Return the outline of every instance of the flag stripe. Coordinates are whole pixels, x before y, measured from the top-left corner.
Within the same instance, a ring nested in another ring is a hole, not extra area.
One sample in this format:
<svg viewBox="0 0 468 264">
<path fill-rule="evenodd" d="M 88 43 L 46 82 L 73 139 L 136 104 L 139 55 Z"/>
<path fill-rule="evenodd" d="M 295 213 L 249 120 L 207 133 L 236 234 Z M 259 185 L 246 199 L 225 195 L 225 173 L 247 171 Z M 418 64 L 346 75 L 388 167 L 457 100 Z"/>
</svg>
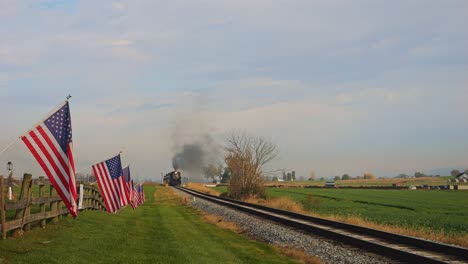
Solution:
<svg viewBox="0 0 468 264">
<path fill-rule="evenodd" d="M 103 183 L 105 187 L 109 201 L 110 205 L 110 212 L 113 212 L 117 210 L 117 206 L 111 187 L 111 182 L 109 182 L 110 179 L 108 175 L 106 175 L 103 168 L 101 168 L 105 165 L 102 163 L 101 163 L 96 166 L 98 166 L 100 178 L 99 178 Z"/>
<path fill-rule="evenodd" d="M 47 144 L 58 159 L 61 165 L 64 169 L 68 168 L 65 161 L 67 159 L 65 155 L 62 150 L 58 151 L 54 144 L 52 142 L 50 138 L 53 135 L 47 135 L 42 126 L 44 125 L 41 125 L 37 127 L 37 129 L 42 136 L 42 137 L 47 143 Z"/>
<path fill-rule="evenodd" d="M 35 147 L 34 147 L 26 136 L 22 136 L 22 140 L 31 152 L 42 168 L 55 188 L 58 194 L 68 208 L 71 208 L 71 205 L 69 201 L 69 198 L 63 193 L 62 188 L 57 188 L 56 186 L 60 187 L 58 183 L 56 181 L 48 167 L 41 156 L 37 151 Z M 76 217 L 76 211 L 71 214 L 75 213 L 74 217 L 75 215 Z"/>
<path fill-rule="evenodd" d="M 72 152 L 73 148 L 71 143 L 69 143 L 68 146 L 67 155 L 70 165 L 70 167 L 68 167 L 69 175 L 69 190 L 72 198 L 73 197 L 77 197 L 77 190 L 75 174 L 75 169 L 73 156 Z M 76 209 L 75 210 L 75 212 L 78 208 L 77 207 L 76 201 L 75 199 L 71 199 L 72 203 L 72 208 Z"/>
<path fill-rule="evenodd" d="M 127 193 L 125 190 L 125 185 L 123 177 L 122 176 L 118 178 L 120 192 L 121 202 L 122 206 L 124 206 L 128 204 Z"/>
<path fill-rule="evenodd" d="M 109 203 L 109 198 L 107 190 L 104 188 L 103 183 L 101 180 L 97 180 L 98 183 L 100 189 L 106 205 L 106 210 L 107 208 L 108 212 L 112 212 L 111 207 Z M 94 173 L 97 179 L 100 177 L 100 172 L 99 174 L 97 165 L 93 165 L 95 166 L 92 166 Z"/>
<path fill-rule="evenodd" d="M 44 140 L 47 141 L 42 137 L 32 131 L 28 134 L 30 134 L 46 158 L 49 163 L 56 174 L 60 182 L 68 184 L 68 182 L 65 178 L 64 175 L 68 174 L 64 171 L 64 170 L 62 166 L 58 166 L 56 162 L 57 158 L 55 156 L 55 160 L 51 155 L 49 149 L 46 149 L 46 147 L 42 141 Z"/>
<path fill-rule="evenodd" d="M 116 204 L 116 208 L 119 209 L 120 207 L 119 195 L 117 186 L 116 181 L 113 180 L 107 166 L 104 166 L 104 164 L 102 164 L 102 167 L 105 174 L 110 180 L 109 182 L 109 186 L 111 187 L 113 198 Z"/>
</svg>

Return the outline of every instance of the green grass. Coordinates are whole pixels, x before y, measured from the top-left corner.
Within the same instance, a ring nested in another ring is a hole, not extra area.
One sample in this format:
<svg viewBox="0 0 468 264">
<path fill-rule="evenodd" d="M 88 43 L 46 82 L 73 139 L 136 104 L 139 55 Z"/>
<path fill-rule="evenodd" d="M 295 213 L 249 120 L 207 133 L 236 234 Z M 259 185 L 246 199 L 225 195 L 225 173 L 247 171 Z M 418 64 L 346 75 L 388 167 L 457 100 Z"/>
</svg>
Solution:
<svg viewBox="0 0 468 264">
<path fill-rule="evenodd" d="M 46 229 L 36 228 L 19 238 L 0 240 L 0 263 L 295 263 L 294 261 L 276 253 L 275 249 L 265 244 L 252 241 L 229 230 L 219 228 L 214 225 L 204 222 L 199 214 L 190 207 L 179 204 L 176 199 L 168 194 L 169 188 L 145 186 L 147 202 L 134 211 L 129 207 L 114 215 L 98 211 L 81 212 L 76 220 L 66 216 L 56 225 L 48 225 Z M 156 201 L 153 194 L 156 190 L 157 194 Z"/>
<path fill-rule="evenodd" d="M 301 204 L 307 209 L 324 216 L 334 215 L 345 216 L 356 216 L 369 221 L 381 224 L 388 224 L 413 229 L 425 229 L 439 231 L 443 231 L 448 234 L 468 234 L 468 191 L 432 191 L 418 190 L 414 191 L 406 190 L 362 190 L 326 188 L 322 189 L 314 188 L 267 188 L 267 197 L 287 196 Z M 218 191 L 225 192 L 227 187 L 216 187 Z"/>
<path fill-rule="evenodd" d="M 468 233 L 468 203 L 461 201 L 468 201 L 468 192 L 442 191 L 420 191 L 398 190 L 360 190 L 338 189 L 269 189 L 267 192 L 270 196 L 275 197 L 286 195 L 303 204 L 311 210 L 324 215 L 333 215 L 358 216 L 369 221 L 384 224 L 391 224 L 404 227 L 415 228 L 427 228 L 433 230 L 442 230 L 447 233 Z M 307 202 L 311 200 L 311 195 L 315 202 L 311 204 Z"/>
</svg>

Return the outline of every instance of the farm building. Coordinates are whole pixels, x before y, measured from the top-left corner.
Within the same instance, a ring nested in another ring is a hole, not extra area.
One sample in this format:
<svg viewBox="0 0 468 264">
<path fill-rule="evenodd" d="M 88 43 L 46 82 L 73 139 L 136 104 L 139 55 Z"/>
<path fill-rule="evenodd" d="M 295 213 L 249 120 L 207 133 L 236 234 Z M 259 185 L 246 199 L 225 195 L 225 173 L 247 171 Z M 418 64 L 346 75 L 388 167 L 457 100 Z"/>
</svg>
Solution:
<svg viewBox="0 0 468 264">
<path fill-rule="evenodd" d="M 468 180 L 468 174 L 466 173 L 461 173 L 457 175 L 456 178 L 457 179 L 460 181 L 466 180 L 467 182 Z"/>
<path fill-rule="evenodd" d="M 466 173 L 459 173 L 455 178 L 455 179 L 449 181 L 450 189 L 459 190 L 468 190 L 468 174 Z"/>
</svg>

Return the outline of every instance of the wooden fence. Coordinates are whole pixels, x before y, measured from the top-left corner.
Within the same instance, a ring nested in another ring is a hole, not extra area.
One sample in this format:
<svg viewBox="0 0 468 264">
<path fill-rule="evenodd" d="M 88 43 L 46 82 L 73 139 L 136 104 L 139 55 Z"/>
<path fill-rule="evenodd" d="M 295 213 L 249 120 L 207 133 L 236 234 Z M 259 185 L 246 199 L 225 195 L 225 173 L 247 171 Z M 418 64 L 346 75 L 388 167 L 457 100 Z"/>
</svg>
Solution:
<svg viewBox="0 0 468 264">
<path fill-rule="evenodd" d="M 21 188 L 19 191 L 19 195 L 16 200 L 7 200 L 6 194 L 8 189 L 5 185 L 3 176 L 0 176 L 0 216 L 1 218 L 0 227 L 2 239 L 6 239 L 8 233 L 14 236 L 22 235 L 25 231 L 29 231 L 32 225 L 37 225 L 43 228 L 46 227 L 47 222 L 56 223 L 63 215 L 67 215 L 69 212 L 49 181 L 42 176 L 37 180 L 33 180 L 31 174 L 25 174 L 21 182 Z M 97 187 L 87 184 L 83 184 L 83 193 L 82 206 L 79 210 L 105 210 L 104 201 Z"/>
</svg>

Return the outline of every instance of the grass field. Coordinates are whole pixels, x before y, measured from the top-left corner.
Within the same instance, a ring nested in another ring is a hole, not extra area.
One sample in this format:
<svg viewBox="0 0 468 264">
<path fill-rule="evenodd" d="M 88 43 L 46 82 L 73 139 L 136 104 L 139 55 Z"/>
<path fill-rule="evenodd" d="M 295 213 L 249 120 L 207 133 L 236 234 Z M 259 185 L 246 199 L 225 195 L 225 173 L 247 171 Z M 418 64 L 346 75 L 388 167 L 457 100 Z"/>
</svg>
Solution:
<svg viewBox="0 0 468 264">
<path fill-rule="evenodd" d="M 443 176 L 439 177 L 430 177 L 410 178 L 406 179 L 398 178 L 372 179 L 374 180 L 366 179 L 342 180 L 335 180 L 336 186 L 351 186 L 355 187 L 362 186 L 391 186 L 394 184 L 398 184 L 401 186 L 406 186 L 435 185 L 446 185 L 448 179 L 452 179 L 452 176 Z M 284 182 L 267 182 L 266 185 L 293 185 L 303 185 L 325 186 L 325 181 L 297 181 L 291 182 L 288 181 Z"/>
<path fill-rule="evenodd" d="M 230 230 L 220 228 L 203 220 L 200 214 L 190 207 L 182 205 L 179 199 L 174 197 L 169 188 L 149 186 L 145 186 L 147 202 L 134 211 L 130 208 L 126 208 L 117 214 L 113 215 L 98 211 L 81 212 L 76 220 L 66 216 L 56 225 L 48 225 L 46 229 L 36 228 L 19 238 L 14 239 L 0 240 L 0 263 L 296 263 L 295 261 L 278 253 L 276 249 L 263 243 L 258 243 L 241 236 Z"/>
<path fill-rule="evenodd" d="M 415 191 L 405 190 L 377 190 L 367 189 L 363 190 L 326 188 L 267 188 L 267 196 L 271 199 L 286 196 L 299 204 L 304 209 L 314 214 L 327 217 L 356 218 L 383 226 L 393 226 L 405 229 L 419 231 L 414 234 L 410 232 L 403 233 L 420 236 L 445 242 L 468 246 L 468 199 L 468 191 L 437 191 L 419 190 Z M 216 191 L 223 192 L 227 191 L 227 187 L 216 187 Z"/>
</svg>

